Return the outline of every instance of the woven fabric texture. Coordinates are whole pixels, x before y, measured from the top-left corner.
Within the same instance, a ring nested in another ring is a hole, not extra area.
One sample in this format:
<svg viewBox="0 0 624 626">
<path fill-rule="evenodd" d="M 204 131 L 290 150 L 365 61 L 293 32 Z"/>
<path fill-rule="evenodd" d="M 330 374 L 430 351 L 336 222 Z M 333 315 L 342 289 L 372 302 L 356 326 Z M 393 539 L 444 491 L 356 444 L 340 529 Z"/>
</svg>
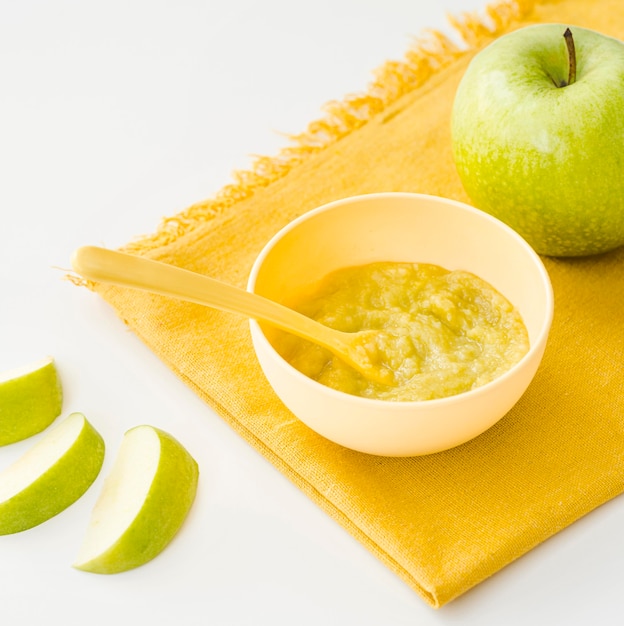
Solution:
<svg viewBox="0 0 624 626">
<path fill-rule="evenodd" d="M 624 315 L 624 248 L 592 258 L 545 260 L 555 291 L 555 318 L 544 360 L 532 385 L 513 410 L 485 434 L 455 449 L 421 458 L 384 458 L 353 452 L 317 436 L 284 408 L 264 379 L 253 352 L 246 319 L 134 290 L 91 284 L 138 336 L 233 428 L 312 499 L 435 608 L 449 602 L 585 514 L 624 491 Z M 244 287 L 255 256 L 275 232 L 301 213 L 335 199 L 371 192 L 406 191 L 439 195 L 469 202 L 456 174 L 451 153 L 449 118 L 456 87 L 472 55 L 499 35 L 530 23 L 558 22 L 587 26 L 624 40 L 624 4 L 619 0 L 504 1 L 489 9 L 489 17 L 463 16 L 452 21 L 468 46 L 457 46 L 440 34 L 424 35 L 402 61 L 387 63 L 378 70 L 368 92 L 328 105 L 325 117 L 310 124 L 281 154 L 259 160 L 217 195 L 167 219 L 154 235 L 127 244 L 127 250 L 177 265 Z"/>
</svg>

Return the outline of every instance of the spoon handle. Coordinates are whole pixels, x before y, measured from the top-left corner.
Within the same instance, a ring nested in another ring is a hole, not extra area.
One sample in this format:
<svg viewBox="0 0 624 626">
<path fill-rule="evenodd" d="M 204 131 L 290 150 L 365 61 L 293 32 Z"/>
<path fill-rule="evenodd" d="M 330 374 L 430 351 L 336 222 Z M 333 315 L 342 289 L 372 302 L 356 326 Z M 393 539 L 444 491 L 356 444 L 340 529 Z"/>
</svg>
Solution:
<svg viewBox="0 0 624 626">
<path fill-rule="evenodd" d="M 72 257 L 72 266 L 77 273 L 90 280 L 121 286 L 130 287 L 203 305 L 267 322 L 281 329 L 321 345 L 333 351 L 340 348 L 342 343 L 339 333 L 291 309 L 264 297 L 216 280 L 204 275 L 151 259 L 94 246 L 85 246 L 76 250 Z"/>
</svg>

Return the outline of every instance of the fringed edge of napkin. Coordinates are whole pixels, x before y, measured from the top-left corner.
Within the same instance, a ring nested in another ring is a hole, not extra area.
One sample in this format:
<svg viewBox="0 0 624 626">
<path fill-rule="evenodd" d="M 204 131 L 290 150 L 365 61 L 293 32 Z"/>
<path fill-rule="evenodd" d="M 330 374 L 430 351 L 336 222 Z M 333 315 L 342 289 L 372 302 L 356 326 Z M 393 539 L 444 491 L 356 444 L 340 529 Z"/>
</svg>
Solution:
<svg viewBox="0 0 624 626">
<path fill-rule="evenodd" d="M 174 216 L 163 219 L 155 234 L 140 236 L 123 247 L 123 251 L 139 254 L 167 245 L 193 230 L 199 224 L 207 222 L 233 205 L 288 174 L 296 166 L 359 128 L 399 99 L 422 85 L 437 72 L 459 58 L 478 49 L 504 32 L 515 22 L 525 17 L 539 4 L 545 4 L 551 0 L 501 0 L 486 7 L 483 16 L 476 13 L 464 13 L 458 16 L 446 16 L 462 42 L 458 45 L 451 38 L 436 30 L 425 30 L 414 42 L 401 61 L 389 61 L 373 72 L 374 78 L 365 93 L 346 96 L 342 101 L 333 101 L 325 104 L 323 117 L 310 123 L 304 133 L 288 136 L 291 144 L 273 156 L 257 156 L 250 169 L 233 172 L 233 182 L 220 190 L 214 197 L 194 204 Z M 74 282 L 88 286 L 87 281 L 69 277 Z"/>
</svg>

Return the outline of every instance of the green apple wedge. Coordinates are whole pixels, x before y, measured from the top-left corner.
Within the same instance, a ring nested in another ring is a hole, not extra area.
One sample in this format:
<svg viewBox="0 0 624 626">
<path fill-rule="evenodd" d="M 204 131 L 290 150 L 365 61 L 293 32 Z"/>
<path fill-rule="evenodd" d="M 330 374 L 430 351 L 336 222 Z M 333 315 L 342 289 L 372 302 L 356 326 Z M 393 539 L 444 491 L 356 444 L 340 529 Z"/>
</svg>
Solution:
<svg viewBox="0 0 624 626">
<path fill-rule="evenodd" d="M 451 119 L 451 128 L 454 159 L 464 188 L 476 207 L 494 215 L 514 228 L 541 254 L 552 256 L 579 256 L 605 252 L 624 245 L 624 42 L 589 29 L 561 24 L 538 24 L 524 27 L 500 37 L 477 54 L 468 65 L 456 92 Z"/>
<path fill-rule="evenodd" d="M 63 396 L 61 382 L 54 361 L 50 356 L 30 364 L 4 372 L 0 374 L 0 447 L 26 439 L 42 431 L 50 425 L 61 413 Z"/>
<path fill-rule="evenodd" d="M 47 433 L 22 456 L 0 473 L 0 535 L 20 532 L 41 524 L 66 509 L 83 495 L 99 474 L 104 459 L 105 447 L 101 436 L 81 413 L 73 413 Z"/>
<path fill-rule="evenodd" d="M 141 425 L 128 430 L 125 434 L 116 459 L 94 507 L 86 534 L 73 566 L 77 569 L 98 574 L 114 574 L 138 567 L 153 559 L 170 543 L 181 527 L 195 499 L 199 474 L 197 462 L 182 445 L 168 433 L 149 425 Z"/>
</svg>

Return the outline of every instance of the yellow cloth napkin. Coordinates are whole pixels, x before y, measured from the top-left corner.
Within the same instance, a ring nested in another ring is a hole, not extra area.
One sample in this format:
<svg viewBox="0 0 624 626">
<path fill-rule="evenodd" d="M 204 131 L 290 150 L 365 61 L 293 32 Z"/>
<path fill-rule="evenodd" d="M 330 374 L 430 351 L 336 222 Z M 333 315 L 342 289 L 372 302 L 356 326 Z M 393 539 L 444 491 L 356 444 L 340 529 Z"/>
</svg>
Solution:
<svg viewBox="0 0 624 626">
<path fill-rule="evenodd" d="M 624 248 L 602 256 L 572 260 L 545 260 L 555 288 L 556 312 L 550 340 L 539 374 L 517 406 L 495 426 L 473 441 L 446 452 L 415 458 L 382 458 L 349 451 L 311 432 L 284 408 L 265 381 L 253 354 L 246 320 L 233 315 L 130 290 L 91 285 L 162 360 L 226 420 L 243 437 L 435 608 L 447 603 L 583 515 L 624 490 L 624 388 L 622 366 L 624 351 Z M 401 62 L 387 63 L 378 72 L 369 93 L 329 105 L 326 115 L 293 140 L 293 145 L 274 158 L 259 159 L 252 171 L 237 174 L 234 182 L 215 197 L 167 220 L 156 234 L 128 245 L 128 249 L 244 287 L 252 262 L 266 241 L 281 227 L 302 212 L 340 197 L 378 191 L 409 191 L 435 194 L 468 201 L 457 177 L 450 151 L 449 116 L 456 86 L 472 54 L 504 32 L 532 22 L 561 22 L 585 26 L 624 39 L 624 3 L 620 0 L 558 0 L 537 2 L 503 2 L 488 10 L 494 33 L 472 15 L 453 20 L 469 47 L 461 50 L 437 33 L 422 39 Z"/>
</svg>

